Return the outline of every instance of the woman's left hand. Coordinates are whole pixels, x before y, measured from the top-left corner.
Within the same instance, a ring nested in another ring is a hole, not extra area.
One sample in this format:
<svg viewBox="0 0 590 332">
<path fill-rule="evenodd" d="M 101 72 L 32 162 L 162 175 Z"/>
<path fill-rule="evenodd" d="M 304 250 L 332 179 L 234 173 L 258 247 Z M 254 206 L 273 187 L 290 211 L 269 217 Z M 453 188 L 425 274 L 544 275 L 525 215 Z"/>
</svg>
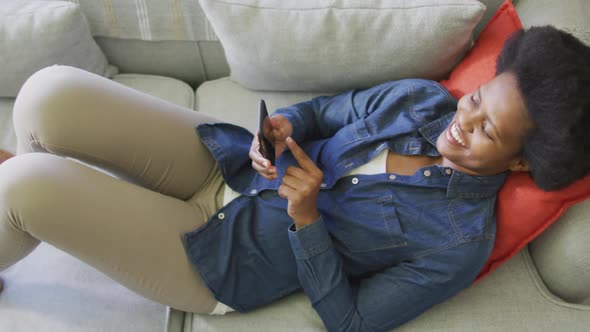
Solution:
<svg viewBox="0 0 590 332">
<path fill-rule="evenodd" d="M 279 197 L 288 199 L 288 214 L 293 219 L 297 229 L 310 224 L 314 222 L 320 215 L 317 209 L 317 198 L 323 178 L 323 173 L 297 144 L 292 138 L 288 137 L 286 141 L 287 146 L 290 150 L 298 163 L 300 167 L 292 166 L 288 167 L 278 190 Z"/>
</svg>

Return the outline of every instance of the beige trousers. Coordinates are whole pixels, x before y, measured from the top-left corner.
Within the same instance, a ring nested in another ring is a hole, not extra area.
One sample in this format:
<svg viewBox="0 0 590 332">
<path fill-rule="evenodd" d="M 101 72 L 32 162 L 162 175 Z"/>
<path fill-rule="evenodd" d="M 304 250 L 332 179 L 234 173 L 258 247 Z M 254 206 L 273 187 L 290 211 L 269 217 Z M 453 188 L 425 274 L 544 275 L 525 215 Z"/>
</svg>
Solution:
<svg viewBox="0 0 590 332">
<path fill-rule="evenodd" d="M 39 71 L 29 78 L 19 93 L 14 109 L 14 124 L 18 141 L 17 155 L 0 165 L 0 272 L 28 255 L 40 242 L 44 241 L 82 260 L 131 290 L 147 298 L 180 310 L 201 313 L 211 313 L 217 302 L 188 262 L 180 238 L 181 233 L 193 230 L 204 223 L 222 205 L 223 181 L 216 163 L 196 134 L 195 125 L 205 122 L 217 122 L 213 118 L 137 91 L 89 72 L 65 66 L 52 66 Z M 112 175 L 99 171 L 78 161 L 99 167 Z"/>
</svg>

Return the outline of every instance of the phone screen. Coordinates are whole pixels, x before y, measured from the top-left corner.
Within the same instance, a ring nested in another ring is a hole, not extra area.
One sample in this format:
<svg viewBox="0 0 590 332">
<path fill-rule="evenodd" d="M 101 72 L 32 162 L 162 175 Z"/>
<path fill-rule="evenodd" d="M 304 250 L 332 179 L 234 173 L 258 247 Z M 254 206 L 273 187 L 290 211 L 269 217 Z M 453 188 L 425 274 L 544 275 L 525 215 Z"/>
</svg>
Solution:
<svg viewBox="0 0 590 332">
<path fill-rule="evenodd" d="M 262 98 L 259 103 L 258 113 L 259 117 L 258 128 L 258 133 L 257 133 L 260 144 L 260 151 L 263 156 L 271 162 L 271 166 L 275 164 L 275 151 L 274 147 L 269 140 L 266 139 L 263 134 L 264 123 L 270 121 L 268 117 L 268 113 L 265 102 Z"/>
</svg>

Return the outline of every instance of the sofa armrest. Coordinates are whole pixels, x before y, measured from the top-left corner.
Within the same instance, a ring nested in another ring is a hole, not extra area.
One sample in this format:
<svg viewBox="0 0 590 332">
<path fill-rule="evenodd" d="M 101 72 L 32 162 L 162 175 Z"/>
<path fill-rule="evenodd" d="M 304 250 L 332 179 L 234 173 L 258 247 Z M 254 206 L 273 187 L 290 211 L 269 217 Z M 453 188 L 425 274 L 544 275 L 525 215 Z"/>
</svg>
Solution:
<svg viewBox="0 0 590 332">
<path fill-rule="evenodd" d="M 554 294 L 569 303 L 590 305 L 590 199 L 569 208 L 556 223 L 551 226 L 536 239 L 529 244 L 529 250 L 534 263 L 547 288 Z"/>
</svg>

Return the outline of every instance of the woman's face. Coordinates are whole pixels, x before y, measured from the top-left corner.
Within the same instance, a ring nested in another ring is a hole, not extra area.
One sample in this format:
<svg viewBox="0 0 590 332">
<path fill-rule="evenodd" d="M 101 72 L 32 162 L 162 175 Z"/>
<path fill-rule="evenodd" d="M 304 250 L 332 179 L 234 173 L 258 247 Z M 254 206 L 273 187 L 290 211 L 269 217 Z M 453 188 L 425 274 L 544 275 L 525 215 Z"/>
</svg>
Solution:
<svg viewBox="0 0 590 332">
<path fill-rule="evenodd" d="M 493 175 L 507 170 L 520 171 L 528 171 L 528 165 L 521 155 L 524 137 L 531 128 L 532 124 L 528 117 L 523 99 L 517 87 L 516 77 L 512 73 L 506 72 L 497 76 L 471 93 L 464 96 L 459 100 L 456 114 L 451 123 L 437 139 L 436 145 L 443 158 L 442 165 L 473 175 Z"/>
</svg>

